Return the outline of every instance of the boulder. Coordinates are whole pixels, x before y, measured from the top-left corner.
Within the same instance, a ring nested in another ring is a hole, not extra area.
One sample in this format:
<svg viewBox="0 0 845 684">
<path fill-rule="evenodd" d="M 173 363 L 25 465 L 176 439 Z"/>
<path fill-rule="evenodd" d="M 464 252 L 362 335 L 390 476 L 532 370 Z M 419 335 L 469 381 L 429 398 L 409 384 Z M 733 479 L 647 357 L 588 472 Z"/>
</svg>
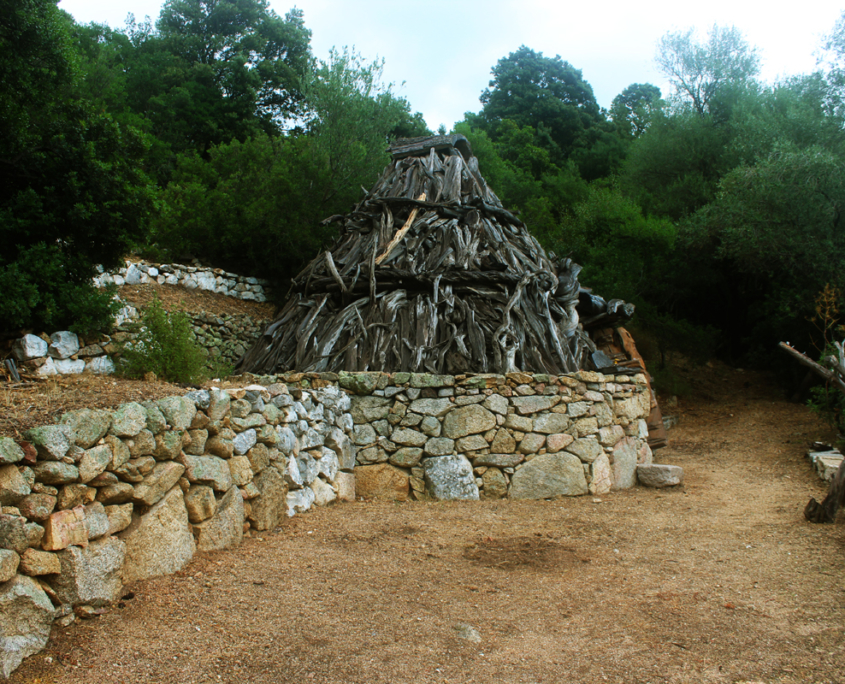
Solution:
<svg viewBox="0 0 845 684">
<path fill-rule="evenodd" d="M 337 499 L 337 494 L 333 488 L 321 478 L 317 478 L 310 486 L 314 493 L 315 498 L 314 503 L 319 506 L 325 506 Z"/>
<path fill-rule="evenodd" d="M 110 523 L 103 504 L 99 502 L 95 502 L 85 507 L 85 524 L 89 541 L 103 536 L 109 533 Z"/>
<path fill-rule="evenodd" d="M 560 402 L 560 397 L 556 396 L 520 396 L 511 398 L 511 402 L 514 406 L 519 414 L 523 416 L 543 411 L 547 411 Z"/>
<path fill-rule="evenodd" d="M 287 516 L 291 517 L 298 513 L 303 513 L 310 509 L 314 502 L 315 496 L 314 492 L 309 486 L 305 488 L 288 492 L 286 496 Z"/>
<path fill-rule="evenodd" d="M 114 484 L 101 487 L 97 489 L 96 499 L 105 505 L 109 505 L 124 504 L 133 500 L 135 493 L 133 485 L 123 482 L 119 482 Z"/>
<path fill-rule="evenodd" d="M 339 461 L 334 451 L 325 447 L 321 447 L 321 457 L 317 462 L 318 474 L 322 474 L 328 482 L 334 482 L 339 469 Z"/>
<path fill-rule="evenodd" d="M 443 421 L 443 435 L 450 439 L 457 439 L 468 435 L 486 432 L 496 426 L 495 415 L 490 411 L 477 404 L 457 408 L 448 413 Z"/>
<path fill-rule="evenodd" d="M 564 414 L 554 413 L 546 413 L 539 416 L 534 419 L 534 432 L 546 434 L 548 435 L 562 433 L 569 427 L 570 421 L 568 417 Z"/>
<path fill-rule="evenodd" d="M 489 468 L 482 474 L 483 492 L 485 498 L 504 498 L 507 494 L 507 482 L 503 473 L 497 468 Z"/>
<path fill-rule="evenodd" d="M 568 434 L 552 434 L 547 436 L 546 445 L 547 451 L 550 453 L 555 453 L 562 450 L 574 441 L 574 437 Z"/>
<path fill-rule="evenodd" d="M 66 413 L 60 418 L 60 424 L 69 426 L 73 431 L 76 445 L 84 449 L 89 449 L 107 434 L 112 422 L 112 416 L 109 411 L 88 408 Z"/>
<path fill-rule="evenodd" d="M 157 405 L 160 410 L 163 414 L 171 428 L 175 430 L 186 430 L 190 427 L 197 410 L 195 403 L 188 398 L 183 396 L 172 396 L 158 400 Z"/>
<path fill-rule="evenodd" d="M 453 453 L 455 449 L 455 440 L 443 437 L 429 439 L 425 444 L 424 451 L 427 456 L 442 456 Z"/>
<path fill-rule="evenodd" d="M 395 501 L 407 501 L 409 493 L 409 477 L 406 472 L 386 463 L 357 467 L 354 472 L 356 491 L 357 495 L 369 499 L 379 499 Z"/>
<path fill-rule="evenodd" d="M 356 479 L 354 473 L 340 472 L 336 475 L 335 484 L 337 491 L 338 499 L 347 502 L 354 502 L 356 498 Z"/>
<path fill-rule="evenodd" d="M 227 492 L 233 484 L 227 461 L 216 456 L 194 456 L 186 455 L 180 460 L 185 466 L 185 477 L 192 483 L 211 485 L 217 492 Z"/>
<path fill-rule="evenodd" d="M 75 440 L 73 428 L 68 425 L 51 425 L 34 428 L 26 431 L 23 436 L 36 448 L 38 458 L 48 461 L 59 461 L 65 456 Z"/>
<path fill-rule="evenodd" d="M 243 530 L 245 517 L 244 502 L 241 492 L 237 487 L 232 487 L 220 500 L 215 514 L 209 519 L 193 526 L 198 551 L 209 551 L 237 547 L 243 539 Z"/>
<path fill-rule="evenodd" d="M 248 429 L 237 434 L 233 441 L 233 449 L 235 454 L 241 455 L 245 454 L 257 444 L 257 434 L 255 429 Z"/>
<path fill-rule="evenodd" d="M 126 556 L 122 576 L 126 583 L 155 576 L 175 573 L 187 564 L 193 556 L 196 546 L 188 519 L 181 487 L 175 486 L 143 516 L 135 516 L 128 528 L 119 535 L 126 544 Z"/>
<path fill-rule="evenodd" d="M 37 494 L 30 494 L 16 504 L 22 515 L 28 519 L 41 523 L 45 521 L 55 509 L 58 497 L 47 494 L 35 493 Z"/>
<path fill-rule="evenodd" d="M 613 483 L 611 468 L 609 460 L 606 454 L 602 453 L 590 465 L 591 480 L 589 486 L 589 490 L 590 494 L 595 495 L 605 494 L 611 491 Z"/>
<path fill-rule="evenodd" d="M 0 437 L 0 466 L 17 463 L 23 459 L 25 454 L 22 448 L 12 439 L 8 437 Z"/>
<path fill-rule="evenodd" d="M 131 503 L 120 505 L 112 505 L 104 507 L 109 523 L 109 534 L 115 534 L 124 530 L 131 524 L 134 507 Z"/>
<path fill-rule="evenodd" d="M 422 433 L 408 428 L 401 427 L 393 430 L 390 439 L 394 443 L 409 447 L 421 447 L 430 439 Z"/>
<path fill-rule="evenodd" d="M 15 551 L 8 549 L 0 549 L 0 584 L 7 582 L 14 577 L 17 572 L 22 559 L 22 556 Z M 28 551 L 32 551 L 32 549 L 27 549 L 23 555 Z"/>
<path fill-rule="evenodd" d="M 0 514 L 0 548 L 10 550 L 22 554 L 30 545 L 26 527 L 27 523 L 26 519 L 19 515 L 7 514 Z"/>
<path fill-rule="evenodd" d="M 120 598 L 123 585 L 120 576 L 126 552 L 126 545 L 118 538 L 110 536 L 100 540 L 94 541 L 86 548 L 70 547 L 56 554 L 61 567 L 60 573 L 47 579 L 62 604 L 76 605 L 85 604 L 99 606 Z"/>
<path fill-rule="evenodd" d="M 29 485 L 22 475 L 17 466 L 11 465 L 0 465 L 0 506 L 14 506 L 23 499 L 29 495 L 31 490 Z"/>
<path fill-rule="evenodd" d="M 54 612 L 54 607 L 47 595 L 35 579 L 17 574 L 12 580 L 0 586 L 0 677 L 8 678 L 25 658 L 42 650 L 46 645 L 50 634 Z"/>
<path fill-rule="evenodd" d="M 261 494 L 250 501 L 251 507 L 249 518 L 253 527 L 258 530 L 271 530 L 278 526 L 283 519 L 288 506 L 286 498 L 288 488 L 284 478 L 275 468 L 267 468 L 254 478 L 253 482 Z"/>
<path fill-rule="evenodd" d="M 382 397 L 364 396 L 356 396 L 351 398 L 351 406 L 350 413 L 355 425 L 366 423 L 377 420 L 386 419 L 390 410 L 391 400 Z"/>
<path fill-rule="evenodd" d="M 79 479 L 81 483 L 87 483 L 105 471 L 108 465 L 112 462 L 113 456 L 112 452 L 108 445 L 104 444 L 86 450 L 78 464 Z"/>
<path fill-rule="evenodd" d="M 25 551 L 20 560 L 20 573 L 30 576 L 40 576 L 53 574 L 57 574 L 61 572 L 61 563 L 57 554 L 30 548 Z"/>
<path fill-rule="evenodd" d="M 139 434 L 146 427 L 147 417 L 146 409 L 138 403 L 134 402 L 130 402 L 122 405 L 112 413 L 112 425 L 109 430 L 111 434 L 122 438 L 133 437 Z"/>
<path fill-rule="evenodd" d="M 113 361 L 107 356 L 96 356 L 88 360 L 85 365 L 85 372 L 103 375 L 112 375 L 115 371 L 115 366 Z"/>
<path fill-rule="evenodd" d="M 500 454 L 492 453 L 490 454 L 482 454 L 473 458 L 473 466 L 478 467 L 484 466 L 501 468 L 514 467 L 526 460 L 524 454 Z"/>
<path fill-rule="evenodd" d="M 564 452 L 560 453 L 539 455 L 520 467 L 511 478 L 510 497 L 516 499 L 544 499 L 559 496 L 573 496 L 587 494 L 588 488 L 583 467 L 579 457 Z"/>
<path fill-rule="evenodd" d="M 497 394 L 493 394 L 484 399 L 482 406 L 487 409 L 495 413 L 502 415 L 507 415 L 508 401 L 504 396 Z"/>
<path fill-rule="evenodd" d="M 253 479 L 253 471 L 251 466 L 250 459 L 246 456 L 235 456 L 227 461 L 232 481 L 237 486 L 244 486 Z"/>
<path fill-rule="evenodd" d="M 72 545 L 88 546 L 88 531 L 85 524 L 85 508 L 81 506 L 52 513 L 45 522 L 44 527 L 45 532 L 41 545 L 44 550 L 52 551 L 64 549 Z"/>
<path fill-rule="evenodd" d="M 181 452 L 184 443 L 189 439 L 188 433 L 178 430 L 169 430 L 155 435 L 155 446 L 152 453 L 155 458 L 160 461 L 173 460 L 177 458 Z"/>
<path fill-rule="evenodd" d="M 54 366 L 58 374 L 65 375 L 76 374 L 80 374 L 84 372 L 86 364 L 84 360 L 80 359 L 63 359 L 54 361 Z"/>
<path fill-rule="evenodd" d="M 426 416 L 438 417 L 443 416 L 453 409 L 454 405 L 449 398 L 424 398 L 413 401 L 410 405 L 409 410 L 414 413 L 420 414 Z"/>
<path fill-rule="evenodd" d="M 423 449 L 416 447 L 402 447 L 389 456 L 389 462 L 398 467 L 410 468 L 418 465 L 423 453 Z"/>
<path fill-rule="evenodd" d="M 636 485 L 637 455 L 636 440 L 632 437 L 627 437 L 619 442 L 613 450 L 613 462 L 612 466 L 613 476 L 613 489 L 617 490 L 630 488 Z"/>
<path fill-rule="evenodd" d="M 75 333 L 68 331 L 61 331 L 51 334 L 51 343 L 48 348 L 48 353 L 52 358 L 61 360 L 68 359 L 79 351 L 80 346 L 78 337 Z"/>
<path fill-rule="evenodd" d="M 525 435 L 519 444 L 518 451 L 522 454 L 534 454 L 544 447 L 546 440 L 546 436 L 536 433 L 530 433 Z"/>
<path fill-rule="evenodd" d="M 12 348 L 12 352 L 16 359 L 21 362 L 37 358 L 47 357 L 48 353 L 48 344 L 36 335 L 28 334 L 15 341 Z"/>
<path fill-rule="evenodd" d="M 78 480 L 78 467 L 61 462 L 48 461 L 44 461 L 36 464 L 33 469 L 35 473 L 35 477 L 36 481 L 48 485 L 58 485 L 72 483 Z"/>
<path fill-rule="evenodd" d="M 81 505 L 85 505 L 95 500 L 96 496 L 97 490 L 82 484 L 72 484 L 64 485 L 58 492 L 57 501 L 57 509 L 64 510 L 74 508 Z"/>
<path fill-rule="evenodd" d="M 684 472 L 680 466 L 661 464 L 651 464 L 649 465 L 638 465 L 636 469 L 636 474 L 639 484 L 649 487 L 661 488 L 665 487 L 676 486 L 683 484 Z"/>
<path fill-rule="evenodd" d="M 210 486 L 202 485 L 192 485 L 185 495 L 185 503 L 190 523 L 197 524 L 212 517 L 217 510 L 217 501 L 214 494 L 214 490 Z"/>
<path fill-rule="evenodd" d="M 475 500 L 479 499 L 479 491 L 473 473 L 471 464 L 465 456 L 457 454 L 428 458 L 423 461 L 425 481 L 428 489 L 434 498 L 442 500 L 469 499 Z M 472 405 L 464 408 L 470 408 L 478 405 Z"/>
<path fill-rule="evenodd" d="M 591 463 L 597 459 L 600 455 L 604 454 L 604 450 L 596 439 L 586 438 L 582 438 L 574 441 L 566 447 L 566 451 L 575 455 L 584 463 Z"/>
<path fill-rule="evenodd" d="M 171 461 L 164 461 L 156 464 L 151 473 L 144 478 L 142 482 L 135 485 L 133 501 L 150 506 L 161 500 L 165 495 L 179 480 L 185 471 L 184 465 Z"/>
</svg>

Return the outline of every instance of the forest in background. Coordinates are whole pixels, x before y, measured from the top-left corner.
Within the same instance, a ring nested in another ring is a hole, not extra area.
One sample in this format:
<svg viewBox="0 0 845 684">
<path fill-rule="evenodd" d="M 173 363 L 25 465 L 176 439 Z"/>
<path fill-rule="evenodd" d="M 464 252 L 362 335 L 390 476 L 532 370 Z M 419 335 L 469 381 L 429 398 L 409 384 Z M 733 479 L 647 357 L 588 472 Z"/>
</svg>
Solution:
<svg viewBox="0 0 845 684">
<path fill-rule="evenodd" d="M 97 263 L 110 268 L 130 252 L 169 262 L 194 257 L 218 267 L 271 280 L 281 298 L 291 277 L 336 236 L 321 219 L 350 210 L 388 163 L 387 141 L 430 133 L 421 115 L 382 78 L 382 65 L 341 47 L 324 61 L 313 58 L 305 16 L 296 8 L 280 17 L 262 0 L 167 0 L 156 23 L 130 21 L 124 28 L 77 24 L 51 0 L 0 0 L 0 307 L 0 329 L 8 334 L 71 327 L 80 331 L 108 326 L 112 295 L 90 286 Z M 714 26 L 704 37 L 687 30 L 665 34 L 656 49 L 657 63 L 674 88 L 668 94 L 647 83 L 630 84 L 603 110 L 580 70 L 559 56 L 549 57 L 524 46 L 493 64 L 490 85 L 480 96 L 480 111 L 467 113 L 452 129 L 470 139 L 483 175 L 508 208 L 518 213 L 545 248 L 584 265 L 580 281 L 604 296 L 637 304 L 636 328 L 658 357 L 673 350 L 704 358 L 715 353 L 732 363 L 770 367 L 778 362 L 776 344 L 783 339 L 819 354 L 838 324 L 845 282 L 845 13 L 824 42 L 818 71 L 771 84 L 758 80 L 760 56 L 736 28 Z"/>
</svg>

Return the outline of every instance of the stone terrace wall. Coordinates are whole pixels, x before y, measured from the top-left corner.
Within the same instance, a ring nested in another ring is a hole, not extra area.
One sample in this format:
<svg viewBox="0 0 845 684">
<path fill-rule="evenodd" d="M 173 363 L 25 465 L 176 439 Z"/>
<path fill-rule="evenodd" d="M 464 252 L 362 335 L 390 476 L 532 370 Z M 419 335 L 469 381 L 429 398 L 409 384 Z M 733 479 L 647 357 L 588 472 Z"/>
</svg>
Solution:
<svg viewBox="0 0 845 684">
<path fill-rule="evenodd" d="M 198 391 L 153 402 L 126 404 L 113 411 L 86 409 L 65 414 L 58 424 L 31 429 L 20 442 L 0 437 L 0 676 L 8 676 L 24 658 L 45 647 L 53 621 L 68 625 L 76 616 L 89 617 L 120 596 L 124 583 L 181 570 L 197 552 L 237 546 L 248 529 L 273 530 L 284 518 L 320 505 L 361 496 L 398 499 L 548 498 L 561 495 L 598 494 L 635 485 L 638 464 L 651 463 L 645 420 L 650 402 L 645 377 L 582 372 L 560 377 L 527 374 L 452 376 L 402 373 L 292 374 L 256 379 L 260 383 L 240 389 Z"/>
<path fill-rule="evenodd" d="M 158 264 L 141 261 L 135 262 L 127 260 L 124 266 L 113 272 L 103 272 L 94 279 L 95 286 L 102 287 L 112 283 L 119 286 L 126 284 L 131 285 L 153 283 L 183 286 L 188 289 L 197 289 L 214 292 L 248 301 L 267 302 L 268 281 L 252 277 L 242 276 L 215 268 L 177 264 Z"/>
<path fill-rule="evenodd" d="M 647 442 L 650 395 L 644 374 L 611 376 L 583 371 L 563 377 L 515 372 L 507 375 L 441 376 L 422 374 L 340 374 L 340 385 L 353 393 L 351 413 L 355 426 L 351 438 L 357 449 L 356 485 L 359 496 L 401 499 L 430 497 L 442 499 L 514 498 L 533 499 L 602 493 L 635 485 L 637 465 L 651 465 L 653 456 Z"/>
<path fill-rule="evenodd" d="M 352 429 L 349 397 L 336 386 L 307 390 L 275 384 L 235 390 L 205 390 L 142 404 L 128 403 L 113 411 L 87 409 L 64 414 L 59 424 L 29 430 L 22 445 L 0 437 L 0 676 L 8 676 L 25 657 L 44 648 L 54 619 L 66 625 L 77 616 L 91 617 L 98 608 L 120 597 L 124 583 L 179 571 L 197 552 L 238 546 L 247 529 L 273 530 L 285 516 L 340 497 L 354 499 L 353 475 L 354 454 L 347 436 Z"/>
<path fill-rule="evenodd" d="M 15 341 L 11 351 L 17 362 L 42 377 L 88 372 L 104 374 L 114 374 L 115 367 L 110 355 L 119 352 L 120 345 L 135 339 L 138 320 L 137 312 L 131 307 L 124 307 L 125 311 L 131 309 L 132 313 L 128 314 L 110 334 L 98 333 L 82 339 L 70 331 L 55 332 L 48 338 L 29 334 Z M 247 314 L 216 314 L 202 312 L 186 314 L 191 318 L 191 333 L 195 341 L 208 352 L 210 357 L 233 367 L 252 343 L 261 335 L 269 321 L 256 319 Z"/>
</svg>

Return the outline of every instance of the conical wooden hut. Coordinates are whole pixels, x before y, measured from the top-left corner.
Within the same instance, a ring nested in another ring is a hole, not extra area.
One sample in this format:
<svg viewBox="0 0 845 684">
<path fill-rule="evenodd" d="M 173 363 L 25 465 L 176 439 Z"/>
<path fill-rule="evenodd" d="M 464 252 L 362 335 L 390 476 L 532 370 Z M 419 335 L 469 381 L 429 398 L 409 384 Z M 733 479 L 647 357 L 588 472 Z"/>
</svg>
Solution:
<svg viewBox="0 0 845 684">
<path fill-rule="evenodd" d="M 349 371 L 426 372 L 439 374 L 528 372 L 558 374 L 599 367 L 608 358 L 599 352 L 584 326 L 607 326 L 633 315 L 633 306 L 615 299 L 609 303 L 579 286 L 580 265 L 546 252 L 515 215 L 507 211 L 479 172 L 478 163 L 465 136 L 452 135 L 400 140 L 390 148 L 392 160 L 374 186 L 350 214 L 328 218 L 341 224 L 340 234 L 331 249 L 319 255 L 293 279 L 289 298 L 269 327 L 238 364 L 238 371 L 258 373 Z"/>
</svg>

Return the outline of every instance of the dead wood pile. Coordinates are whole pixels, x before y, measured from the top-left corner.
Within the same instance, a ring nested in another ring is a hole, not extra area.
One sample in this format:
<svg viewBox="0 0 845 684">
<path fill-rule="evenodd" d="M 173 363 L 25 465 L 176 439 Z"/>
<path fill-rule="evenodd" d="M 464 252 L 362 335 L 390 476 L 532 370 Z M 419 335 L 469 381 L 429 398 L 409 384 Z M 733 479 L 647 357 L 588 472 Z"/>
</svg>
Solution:
<svg viewBox="0 0 845 684">
<path fill-rule="evenodd" d="M 350 214 L 325 220 L 341 222 L 340 235 L 331 249 L 318 256 L 293 279 L 290 297 L 266 332 L 238 363 L 239 372 L 268 373 L 288 371 L 400 371 L 442 373 L 534 371 L 558 374 L 593 367 L 591 356 L 597 349 L 584 328 L 628 320 L 634 307 L 619 300 L 608 302 L 579 286 L 580 265 L 545 252 L 517 216 L 506 210 L 479 172 L 477 160 L 463 135 L 403 140 L 391 147 L 393 160 L 371 190 Z"/>
</svg>

